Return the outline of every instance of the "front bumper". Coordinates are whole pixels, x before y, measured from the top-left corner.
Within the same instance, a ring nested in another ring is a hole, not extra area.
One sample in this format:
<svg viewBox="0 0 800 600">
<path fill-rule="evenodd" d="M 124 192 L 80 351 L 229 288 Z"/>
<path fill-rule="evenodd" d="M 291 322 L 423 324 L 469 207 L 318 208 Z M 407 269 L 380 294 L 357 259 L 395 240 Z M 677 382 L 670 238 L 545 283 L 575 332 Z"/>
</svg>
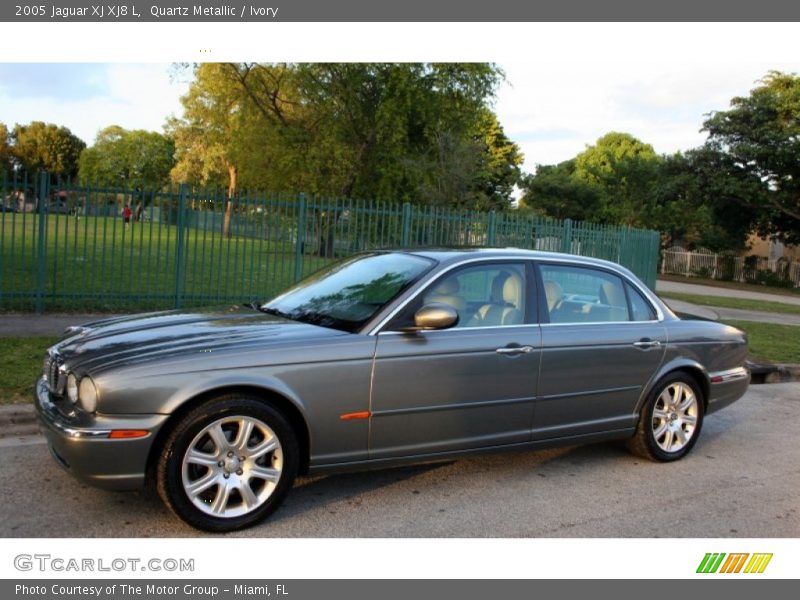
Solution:
<svg viewBox="0 0 800 600">
<path fill-rule="evenodd" d="M 40 426 L 47 440 L 51 453 L 58 464 L 78 479 L 93 486 L 113 490 L 125 490 L 136 489 L 144 485 L 148 455 L 156 435 L 169 415 L 93 415 L 79 414 L 69 406 L 60 406 L 69 402 L 58 403 L 53 401 L 44 380 L 40 379 L 36 384 L 35 404 Z M 149 433 L 143 437 L 128 439 L 108 439 L 112 430 L 145 430 Z"/>
</svg>

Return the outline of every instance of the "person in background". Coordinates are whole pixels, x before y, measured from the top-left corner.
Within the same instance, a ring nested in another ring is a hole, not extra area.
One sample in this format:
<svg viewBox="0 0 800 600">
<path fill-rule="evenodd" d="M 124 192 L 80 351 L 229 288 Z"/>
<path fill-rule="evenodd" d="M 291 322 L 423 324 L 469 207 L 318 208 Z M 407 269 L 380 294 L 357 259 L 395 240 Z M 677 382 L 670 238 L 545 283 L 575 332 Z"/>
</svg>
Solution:
<svg viewBox="0 0 800 600">
<path fill-rule="evenodd" d="M 126 203 L 123 209 L 122 214 L 124 223 L 126 228 L 129 226 L 131 219 L 132 212 L 130 206 Z"/>
</svg>

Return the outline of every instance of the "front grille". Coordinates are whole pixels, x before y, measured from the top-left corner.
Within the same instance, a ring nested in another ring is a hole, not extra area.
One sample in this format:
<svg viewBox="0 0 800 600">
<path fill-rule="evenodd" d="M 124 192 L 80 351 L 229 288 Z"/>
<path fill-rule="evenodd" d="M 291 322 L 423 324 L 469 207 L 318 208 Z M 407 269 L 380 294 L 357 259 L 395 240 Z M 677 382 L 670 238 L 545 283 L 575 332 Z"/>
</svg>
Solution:
<svg viewBox="0 0 800 600">
<path fill-rule="evenodd" d="M 49 353 L 44 362 L 44 375 L 48 389 L 51 393 L 59 396 L 63 394 L 66 381 L 66 374 L 63 370 L 63 361 L 59 356 Z"/>
</svg>

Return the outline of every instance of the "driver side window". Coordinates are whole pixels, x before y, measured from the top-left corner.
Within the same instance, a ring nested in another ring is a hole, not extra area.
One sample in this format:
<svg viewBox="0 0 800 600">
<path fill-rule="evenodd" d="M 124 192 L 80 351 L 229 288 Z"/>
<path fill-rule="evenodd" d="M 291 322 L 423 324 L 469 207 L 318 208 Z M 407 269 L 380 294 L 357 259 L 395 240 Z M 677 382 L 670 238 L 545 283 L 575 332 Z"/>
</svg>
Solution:
<svg viewBox="0 0 800 600">
<path fill-rule="evenodd" d="M 460 268 L 436 280 L 411 303 L 404 313 L 402 320 L 397 326 L 413 323 L 414 313 L 423 306 L 435 303 L 445 304 L 455 309 L 460 318 L 454 328 L 473 328 L 520 325 L 525 322 L 526 308 L 526 272 L 524 263 L 492 263 Z"/>
</svg>

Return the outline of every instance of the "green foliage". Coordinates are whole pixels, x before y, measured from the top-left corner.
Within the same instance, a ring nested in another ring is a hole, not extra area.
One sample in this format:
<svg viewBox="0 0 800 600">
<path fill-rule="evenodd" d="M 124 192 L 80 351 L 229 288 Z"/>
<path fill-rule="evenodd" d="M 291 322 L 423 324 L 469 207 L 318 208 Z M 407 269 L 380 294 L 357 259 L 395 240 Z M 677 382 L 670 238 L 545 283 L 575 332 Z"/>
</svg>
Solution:
<svg viewBox="0 0 800 600">
<path fill-rule="evenodd" d="M 506 136 L 502 126 L 494 113 L 484 107 L 478 126 L 478 135 L 476 139 L 483 146 L 479 155 L 480 161 L 476 176 L 477 180 L 476 185 L 477 190 L 488 201 L 488 205 L 481 208 L 493 208 L 502 207 L 509 202 L 515 185 L 520 182 L 521 174 L 520 167 L 524 158 L 518 146 Z"/>
<path fill-rule="evenodd" d="M 583 219 L 603 223 L 650 227 L 652 223 L 650 202 L 653 181 L 658 176 L 661 160 L 650 146 L 625 133 L 612 132 L 605 135 L 572 160 L 554 166 L 540 166 L 535 175 L 526 179 L 523 200 L 525 204 L 546 215 L 561 218 Z"/>
<path fill-rule="evenodd" d="M 597 220 L 600 206 L 601 191 L 598 186 L 575 176 L 575 160 L 570 160 L 554 165 L 540 165 L 537 169 L 536 174 L 525 177 L 521 185 L 524 191 L 521 201 L 522 205 L 530 208 L 542 215 L 560 219 Z"/>
<path fill-rule="evenodd" d="M 7 127 L 4 123 L 0 122 L 0 171 L 7 171 L 12 165 L 12 160 L 13 156 L 12 149 L 10 142 L 10 133 Z"/>
<path fill-rule="evenodd" d="M 171 173 L 173 181 L 206 186 L 226 186 L 231 196 L 235 193 L 238 183 L 238 170 L 245 164 L 257 169 L 262 166 L 263 158 L 253 147 L 254 139 L 260 139 L 262 148 L 269 150 L 275 146 L 267 140 L 268 130 L 254 113 L 230 66 L 216 63 L 207 63 L 196 66 L 195 79 L 188 93 L 180 99 L 185 110 L 182 118 L 168 120 L 167 131 L 174 140 L 176 149 L 176 163 Z M 260 132 L 260 137 L 254 135 L 255 130 Z"/>
<path fill-rule="evenodd" d="M 601 191 L 600 197 L 599 218 L 601 222 L 638 226 L 647 223 L 648 219 L 646 202 L 650 188 L 659 168 L 659 158 L 650 145 L 644 143 L 627 133 L 611 132 L 598 139 L 596 143 L 578 155 L 575 160 L 575 177 L 598 187 Z"/>
<path fill-rule="evenodd" d="M 689 246 L 701 246 L 713 251 L 742 250 L 758 216 L 759 200 L 765 192 L 763 184 L 732 161 L 728 156 L 709 148 L 700 148 L 687 152 L 665 157 L 657 178 L 653 181 L 651 189 L 653 210 L 651 224 L 664 232 L 668 245 L 676 241 Z"/>
<path fill-rule="evenodd" d="M 207 184 L 225 182 L 233 196 L 237 187 L 259 190 L 303 190 L 311 194 L 386 199 L 472 207 L 508 206 L 522 159 L 518 147 L 509 140 L 487 105 L 502 74 L 494 66 L 482 64 L 423 64 L 348 63 L 342 64 L 203 64 L 195 68 L 195 79 L 189 92 L 183 99 L 185 115 L 168 126 L 176 142 L 178 160 L 172 178 Z"/>
<path fill-rule="evenodd" d="M 159 133 L 140 130 L 126 130 L 118 126 L 111 126 L 104 129 L 98 134 L 94 145 L 81 153 L 79 164 L 79 178 L 85 183 L 91 183 L 103 186 L 118 186 L 123 188 L 156 190 L 168 183 L 170 172 L 174 164 L 174 144 L 171 139 Z"/>
<path fill-rule="evenodd" d="M 800 337 L 797 326 L 734 320 L 726 320 L 725 322 L 746 332 L 748 336 L 749 358 L 758 362 L 779 363 L 800 363 Z"/>
<path fill-rule="evenodd" d="M 604 136 L 574 159 L 555 165 L 539 166 L 535 175 L 525 178 L 523 204 L 543 214 L 558 218 L 569 218 L 655 229 L 662 233 L 662 243 L 665 247 L 677 242 L 690 246 L 701 246 L 716 251 L 743 249 L 748 235 L 759 222 L 768 188 L 759 178 L 719 150 L 707 147 L 662 157 L 656 155 L 652 147 L 627 134 L 612 132 Z"/>
<path fill-rule="evenodd" d="M 742 170 L 764 182 L 768 191 L 759 197 L 759 231 L 763 234 L 777 234 L 790 243 L 800 242 L 800 135 L 800 76 L 772 71 L 747 96 L 732 98 L 730 110 L 715 112 L 703 125 L 709 135 L 707 147 L 723 154 Z"/>
<path fill-rule="evenodd" d="M 27 125 L 16 125 L 11 135 L 13 146 L 13 159 L 16 165 L 30 173 L 35 173 L 42 170 L 48 171 L 51 175 L 67 176 L 71 177 L 77 175 L 79 156 L 87 145 L 67 128 L 38 121 L 34 121 Z"/>
<path fill-rule="evenodd" d="M 617 132 L 609 132 L 597 140 L 595 144 L 588 147 L 576 157 L 576 175 L 580 178 L 602 184 L 605 176 L 614 174 L 622 163 L 633 160 L 654 160 L 658 158 L 651 145 L 641 142 L 630 134 Z"/>
</svg>

